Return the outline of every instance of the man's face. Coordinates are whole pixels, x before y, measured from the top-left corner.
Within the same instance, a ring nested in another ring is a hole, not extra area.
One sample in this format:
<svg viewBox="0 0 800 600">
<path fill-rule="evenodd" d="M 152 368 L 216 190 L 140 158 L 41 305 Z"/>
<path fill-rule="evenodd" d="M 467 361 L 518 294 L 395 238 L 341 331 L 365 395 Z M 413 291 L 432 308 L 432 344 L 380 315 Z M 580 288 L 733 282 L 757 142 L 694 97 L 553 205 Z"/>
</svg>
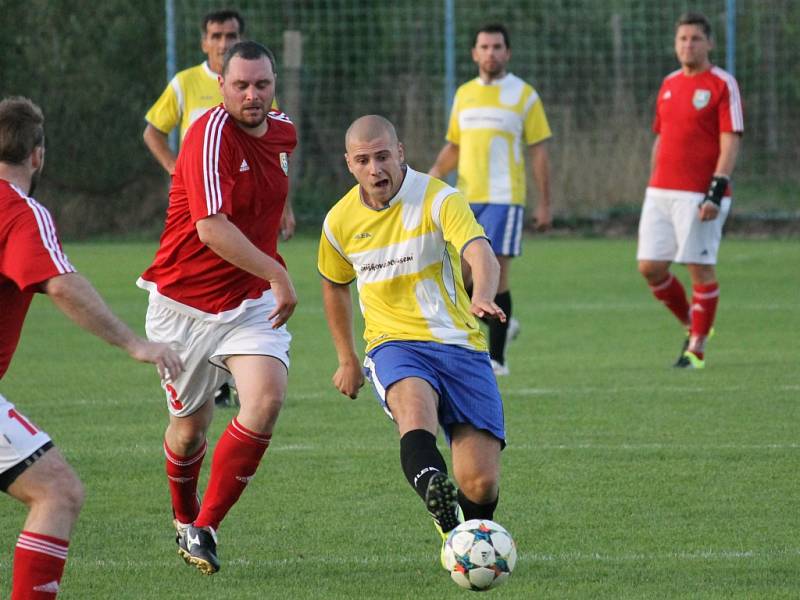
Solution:
<svg viewBox="0 0 800 600">
<path fill-rule="evenodd" d="M 208 22 L 205 33 L 202 38 L 201 44 L 203 52 L 207 55 L 209 64 L 212 70 L 217 74 L 221 71 L 224 55 L 226 51 L 240 40 L 239 24 L 236 19 L 230 19 L 223 22 Z"/>
<path fill-rule="evenodd" d="M 711 41 L 705 34 L 701 26 L 697 25 L 680 25 L 676 31 L 675 42 L 675 50 L 678 60 L 683 67 L 696 68 L 704 66 L 708 61 L 708 56 L 713 46 Z"/>
<path fill-rule="evenodd" d="M 502 33 L 493 33 L 481 32 L 478 35 L 475 45 L 472 50 L 472 59 L 478 66 L 480 73 L 494 79 L 504 74 L 508 62 L 511 56 L 511 51 L 506 45 Z"/>
<path fill-rule="evenodd" d="M 224 77 L 220 76 L 220 86 L 225 108 L 240 125 L 245 128 L 257 128 L 263 123 L 272 104 L 275 91 L 275 76 L 269 59 L 264 56 L 254 60 L 247 60 L 235 55 L 228 64 L 228 69 Z"/>
<path fill-rule="evenodd" d="M 365 195 L 374 202 L 386 205 L 394 196 L 402 185 L 404 174 L 403 168 L 404 158 L 404 151 L 401 143 L 391 141 L 388 133 L 370 141 L 352 140 L 348 144 L 345 156 L 348 168 L 360 185 Z"/>
</svg>

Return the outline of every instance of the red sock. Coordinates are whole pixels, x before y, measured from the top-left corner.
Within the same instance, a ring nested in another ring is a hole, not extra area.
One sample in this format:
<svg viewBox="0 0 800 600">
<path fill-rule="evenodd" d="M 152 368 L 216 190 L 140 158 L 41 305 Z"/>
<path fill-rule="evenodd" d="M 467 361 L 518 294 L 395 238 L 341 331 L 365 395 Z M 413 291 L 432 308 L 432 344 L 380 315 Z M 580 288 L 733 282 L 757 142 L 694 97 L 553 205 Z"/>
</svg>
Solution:
<svg viewBox="0 0 800 600">
<path fill-rule="evenodd" d="M 57 595 L 67 555 L 69 542 L 55 537 L 26 531 L 22 531 L 18 539 L 13 560 L 13 567 L 11 600 L 52 600 Z"/>
<path fill-rule="evenodd" d="M 211 526 L 216 530 L 224 517 L 240 496 L 254 475 L 264 453 L 269 445 L 271 434 L 260 434 L 243 427 L 235 417 L 228 426 L 218 442 L 214 452 L 209 481 L 203 500 L 200 513 L 194 522 L 197 527 Z"/>
<path fill-rule="evenodd" d="M 187 457 L 181 457 L 170 450 L 165 441 L 164 448 L 166 459 L 166 472 L 168 478 L 174 516 L 180 522 L 186 524 L 192 523 L 200 510 L 200 506 L 197 497 L 198 478 L 207 447 L 207 441 L 202 446 L 194 455 Z"/>
<path fill-rule="evenodd" d="M 719 298 L 719 287 L 717 282 L 706 284 L 694 284 L 691 309 L 691 328 L 689 349 L 702 358 L 706 341 L 713 324 Z"/>
<path fill-rule="evenodd" d="M 689 318 L 690 308 L 687 299 L 685 290 L 679 279 L 670 273 L 665 280 L 657 284 L 651 284 L 650 288 L 654 296 L 668 308 L 678 319 L 684 326 L 689 327 Z"/>
</svg>

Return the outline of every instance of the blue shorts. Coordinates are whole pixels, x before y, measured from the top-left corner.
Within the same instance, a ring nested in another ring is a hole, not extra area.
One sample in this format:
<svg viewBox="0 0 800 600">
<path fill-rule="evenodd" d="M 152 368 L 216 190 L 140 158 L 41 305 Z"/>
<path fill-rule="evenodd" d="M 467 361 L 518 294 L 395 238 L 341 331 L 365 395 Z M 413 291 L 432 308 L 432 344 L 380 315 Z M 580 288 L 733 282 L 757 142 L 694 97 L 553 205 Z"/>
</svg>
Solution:
<svg viewBox="0 0 800 600">
<path fill-rule="evenodd" d="M 453 424 L 468 423 L 479 430 L 486 430 L 498 439 L 505 447 L 505 436 L 503 406 L 496 380 L 492 370 L 488 354 L 456 346 L 430 342 L 395 342 L 385 342 L 367 354 L 364 363 L 365 374 L 372 384 L 377 397 L 388 416 L 393 418 L 386 402 L 386 392 L 391 385 L 405 378 L 418 377 L 428 382 L 439 395 L 438 418 L 449 443 Z"/>
<path fill-rule="evenodd" d="M 495 255 L 516 257 L 521 255 L 522 229 L 523 225 L 524 207 L 519 205 L 480 203 L 472 203 L 470 206 L 478 222 L 482 225 L 494 251 Z"/>
</svg>

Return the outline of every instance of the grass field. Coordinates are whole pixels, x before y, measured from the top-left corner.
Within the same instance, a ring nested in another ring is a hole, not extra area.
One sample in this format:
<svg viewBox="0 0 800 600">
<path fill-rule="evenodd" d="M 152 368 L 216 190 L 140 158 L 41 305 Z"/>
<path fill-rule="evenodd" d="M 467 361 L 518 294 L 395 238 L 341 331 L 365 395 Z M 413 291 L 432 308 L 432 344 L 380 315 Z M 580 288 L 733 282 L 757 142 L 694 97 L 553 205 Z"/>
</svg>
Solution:
<svg viewBox="0 0 800 600">
<path fill-rule="evenodd" d="M 497 519 L 515 535 L 521 558 L 508 585 L 491 594 L 506 599 L 651 598 L 800 598 L 800 242 L 726 239 L 720 256 L 721 305 L 705 371 L 684 372 L 671 369 L 683 337 L 672 317 L 652 299 L 635 269 L 633 240 L 530 239 L 514 271 L 515 311 L 524 329 L 510 349 L 511 376 L 500 381 L 506 408 L 508 440 Z M 221 573 L 206 579 L 178 559 L 173 542 L 161 444 L 166 412 L 155 373 L 78 330 L 41 297 L 35 301 L 18 351 L 0 391 L 51 434 L 87 486 L 87 502 L 73 538 L 60 598 L 68 599 L 441 599 L 465 597 L 438 565 L 438 542 L 428 516 L 400 473 L 397 436 L 367 388 L 356 401 L 339 396 L 329 383 L 336 361 L 324 322 L 315 265 L 316 237 L 300 237 L 283 248 L 301 300 L 290 325 L 294 335 L 289 398 L 260 472 L 221 527 Z M 132 284 L 152 255 L 154 244 L 96 243 L 67 245 L 69 257 L 95 284 L 118 313 L 141 332 L 147 297 Z M 25 513 L 18 503 L 2 497 L 0 513 L 0 597 L 8 596 L 11 552 Z M 211 434 L 215 441 L 232 412 L 219 412 Z"/>
</svg>

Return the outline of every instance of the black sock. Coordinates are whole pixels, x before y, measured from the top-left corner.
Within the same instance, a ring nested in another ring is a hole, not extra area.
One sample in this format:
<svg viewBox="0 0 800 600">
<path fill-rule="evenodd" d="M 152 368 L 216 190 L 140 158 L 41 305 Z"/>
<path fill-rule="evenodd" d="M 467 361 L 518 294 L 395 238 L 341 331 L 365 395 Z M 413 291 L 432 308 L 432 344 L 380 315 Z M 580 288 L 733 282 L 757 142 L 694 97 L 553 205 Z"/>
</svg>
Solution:
<svg viewBox="0 0 800 600">
<path fill-rule="evenodd" d="M 447 467 L 444 459 L 436 446 L 436 436 L 426 430 L 418 429 L 407 432 L 400 440 L 400 454 L 402 469 L 407 479 L 420 497 L 424 500 L 430 478 L 437 472 L 447 473 Z"/>
<path fill-rule="evenodd" d="M 507 337 L 508 323 L 510 321 L 512 312 L 512 304 L 510 290 L 497 294 L 494 300 L 497 305 L 505 312 L 507 321 L 503 323 L 496 319 L 488 320 L 490 357 L 501 364 L 505 364 L 505 349 Z"/>
<path fill-rule="evenodd" d="M 499 495 L 491 502 L 487 504 L 477 504 L 468 499 L 459 488 L 458 493 L 459 504 L 464 515 L 464 520 L 478 519 L 493 520 L 493 516 L 499 500 Z"/>
</svg>

